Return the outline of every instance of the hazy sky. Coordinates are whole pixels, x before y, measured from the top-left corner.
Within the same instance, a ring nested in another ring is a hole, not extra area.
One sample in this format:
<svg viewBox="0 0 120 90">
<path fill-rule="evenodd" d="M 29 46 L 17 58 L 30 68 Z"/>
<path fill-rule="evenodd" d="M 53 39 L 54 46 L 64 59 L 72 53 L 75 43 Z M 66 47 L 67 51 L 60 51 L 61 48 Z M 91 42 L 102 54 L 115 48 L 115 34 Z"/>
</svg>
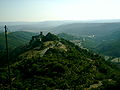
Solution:
<svg viewBox="0 0 120 90">
<path fill-rule="evenodd" d="M 120 19 L 120 0 L 0 0 L 0 22 L 5 21 L 38 21 L 55 20 L 87 20 L 104 19 Z"/>
</svg>

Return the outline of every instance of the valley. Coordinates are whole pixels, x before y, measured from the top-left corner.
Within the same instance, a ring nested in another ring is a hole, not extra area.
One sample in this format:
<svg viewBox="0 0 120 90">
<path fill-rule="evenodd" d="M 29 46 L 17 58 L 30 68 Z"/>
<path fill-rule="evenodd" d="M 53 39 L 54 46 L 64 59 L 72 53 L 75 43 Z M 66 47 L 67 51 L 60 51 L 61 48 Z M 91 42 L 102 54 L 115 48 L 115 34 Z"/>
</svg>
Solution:
<svg viewBox="0 0 120 90">
<path fill-rule="evenodd" d="M 48 29 L 48 32 L 44 31 L 42 32 L 40 28 L 36 29 L 40 32 L 33 31 L 32 29 L 30 29 L 34 32 L 23 31 L 19 30 L 14 32 L 9 32 L 8 34 L 9 56 L 9 60 L 8 62 L 6 58 L 5 43 L 4 33 L 2 31 L 0 34 L 0 87 L 3 89 L 8 89 L 9 87 L 7 71 L 7 65 L 10 64 L 12 89 L 22 89 L 20 90 L 29 89 L 42 89 L 40 90 L 49 89 L 73 89 L 86 90 L 84 89 L 91 90 L 110 90 L 114 89 L 119 90 L 120 80 L 120 62 L 119 57 L 120 59 L 119 47 L 120 43 L 119 42 L 120 38 L 119 23 L 77 23 L 79 22 L 71 24 L 67 23 L 63 24 L 63 23 L 56 26 Z"/>
</svg>

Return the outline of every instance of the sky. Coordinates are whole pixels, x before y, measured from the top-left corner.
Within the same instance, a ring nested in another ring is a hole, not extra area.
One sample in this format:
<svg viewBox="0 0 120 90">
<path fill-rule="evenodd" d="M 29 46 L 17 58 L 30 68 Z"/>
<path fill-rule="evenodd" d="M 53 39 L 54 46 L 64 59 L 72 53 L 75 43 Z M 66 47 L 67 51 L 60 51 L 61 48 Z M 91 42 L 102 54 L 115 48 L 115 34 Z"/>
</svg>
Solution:
<svg viewBox="0 0 120 90">
<path fill-rule="evenodd" d="M 116 19 L 120 19 L 120 0 L 0 0 L 0 22 L 14 22 L 19 21 L 36 22 L 40 21 L 57 20 L 93 20 Z"/>
</svg>

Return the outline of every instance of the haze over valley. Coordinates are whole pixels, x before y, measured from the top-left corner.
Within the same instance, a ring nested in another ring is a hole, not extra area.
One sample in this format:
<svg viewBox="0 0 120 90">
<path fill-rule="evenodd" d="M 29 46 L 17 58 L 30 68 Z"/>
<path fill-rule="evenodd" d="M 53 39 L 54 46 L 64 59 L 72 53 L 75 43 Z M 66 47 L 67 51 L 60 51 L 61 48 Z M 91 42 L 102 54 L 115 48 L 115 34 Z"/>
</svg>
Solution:
<svg viewBox="0 0 120 90">
<path fill-rule="evenodd" d="M 0 0 L 0 90 L 120 90 L 120 11 L 120 0 Z"/>
</svg>

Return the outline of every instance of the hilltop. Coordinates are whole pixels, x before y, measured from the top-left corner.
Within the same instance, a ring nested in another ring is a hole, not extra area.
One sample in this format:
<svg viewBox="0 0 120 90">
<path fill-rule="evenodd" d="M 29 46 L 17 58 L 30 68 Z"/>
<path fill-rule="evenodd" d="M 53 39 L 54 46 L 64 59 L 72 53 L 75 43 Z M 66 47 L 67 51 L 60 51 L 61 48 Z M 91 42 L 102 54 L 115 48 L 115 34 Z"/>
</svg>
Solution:
<svg viewBox="0 0 120 90">
<path fill-rule="evenodd" d="M 112 63 L 105 61 L 104 58 L 99 55 L 95 53 L 90 52 L 89 50 L 83 49 L 82 49 L 78 46 L 66 40 L 56 36 L 56 35 L 49 33 L 47 35 L 43 35 L 42 32 L 40 35 L 34 36 L 30 39 L 29 45 L 20 48 L 16 48 L 11 55 L 11 62 L 10 60 L 11 66 L 10 64 L 11 69 L 12 87 L 15 89 L 39 89 L 43 90 L 48 89 L 77 89 L 81 90 L 88 89 L 86 90 L 97 89 L 103 90 L 112 89 L 117 89 L 119 90 L 120 80 L 120 73 L 115 67 Z M 1 88 L 8 88 L 8 82 L 6 70 L 7 70 L 6 67 L 2 67 L 4 68 L 0 68 L 0 72 L 3 74 L 0 74 L 0 82 Z"/>
</svg>

